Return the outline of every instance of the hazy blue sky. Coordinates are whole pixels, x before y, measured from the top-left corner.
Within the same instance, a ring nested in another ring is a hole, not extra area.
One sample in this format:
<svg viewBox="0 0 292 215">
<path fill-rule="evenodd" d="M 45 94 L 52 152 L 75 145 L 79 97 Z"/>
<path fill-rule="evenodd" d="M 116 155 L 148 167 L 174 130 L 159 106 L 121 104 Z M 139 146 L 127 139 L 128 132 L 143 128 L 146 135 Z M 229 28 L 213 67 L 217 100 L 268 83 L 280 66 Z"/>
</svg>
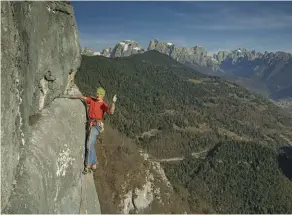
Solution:
<svg viewBox="0 0 292 215">
<path fill-rule="evenodd" d="M 258 51 L 285 51 L 292 52 L 292 2 L 153 2 L 128 2 L 80 1 L 78 2 L 72 2 L 76 17 L 79 30 L 79 35 L 82 47 L 90 47 L 98 51 L 113 45 L 122 40 L 130 39 L 135 41 L 145 48 L 147 48 L 150 40 L 156 38 L 162 41 L 175 43 L 175 45 L 191 47 L 196 45 L 201 46 L 212 52 L 219 50 L 228 50 L 238 48 L 246 48 L 250 50 L 254 49 Z"/>
</svg>

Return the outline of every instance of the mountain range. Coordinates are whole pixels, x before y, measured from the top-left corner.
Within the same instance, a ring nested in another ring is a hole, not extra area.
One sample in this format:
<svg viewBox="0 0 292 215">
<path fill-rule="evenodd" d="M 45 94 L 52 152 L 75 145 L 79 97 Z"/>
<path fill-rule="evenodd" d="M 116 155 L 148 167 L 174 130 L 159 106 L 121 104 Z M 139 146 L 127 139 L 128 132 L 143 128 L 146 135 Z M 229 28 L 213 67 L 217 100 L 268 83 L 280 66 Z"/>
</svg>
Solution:
<svg viewBox="0 0 292 215">
<path fill-rule="evenodd" d="M 159 41 L 155 39 L 150 41 L 148 48 L 146 49 L 140 46 L 137 42 L 129 40 L 121 41 L 113 47 L 111 47 L 104 49 L 100 52 L 95 52 L 89 48 L 82 49 L 82 54 L 90 56 L 95 55 L 101 55 L 107 57 L 125 57 L 134 54 L 141 54 L 148 50 L 154 50 L 167 55 L 179 62 L 185 65 L 198 70 L 205 74 L 222 77 L 227 80 L 234 82 L 251 90 L 266 96 L 274 100 L 285 99 L 292 97 L 292 57 L 291 53 L 281 52 L 267 52 L 261 53 L 254 50 L 250 51 L 241 47 L 231 51 L 220 51 L 215 54 L 208 53 L 207 50 L 202 47 L 196 46 L 189 48 L 177 46 L 171 43 Z"/>
<path fill-rule="evenodd" d="M 1 74 L 1 212 L 5 214 L 65 214 L 87 213 L 91 214 L 144 213 L 152 214 L 223 213 L 292 213 L 292 115 L 261 95 L 253 93 L 235 83 L 228 82 L 219 77 L 206 75 L 202 73 L 225 74 L 213 65 L 209 67 L 199 62 L 186 65 L 159 51 L 144 49 L 132 41 L 125 41 L 118 46 L 97 53 L 88 47 L 83 53 L 102 56 L 81 56 L 77 24 L 72 5 L 63 1 L 33 2 L 25 1 L 21 2 L 3 1 L 1 5 L 1 68 L 5 71 Z M 118 95 L 115 113 L 104 118 L 105 129 L 97 139 L 96 150 L 98 162 L 96 173 L 88 175 L 82 174 L 86 134 L 86 108 L 79 99 L 67 99 L 78 95 L 95 96 L 98 85 L 106 88 L 105 100 L 109 102 L 114 94 Z"/>
<path fill-rule="evenodd" d="M 113 213 L 112 208 L 118 207 L 117 202 L 123 201 L 131 213 L 241 213 L 286 213 L 292 210 L 291 162 L 292 126 L 292 116 L 259 94 L 255 94 L 240 86 L 215 76 L 209 76 L 174 60 L 169 56 L 153 50 L 139 54 L 135 54 L 125 57 L 82 56 L 81 65 L 76 75 L 75 82 L 83 95 L 94 95 L 98 86 L 102 86 L 107 90 L 106 101 L 118 92 L 118 99 L 115 114 L 104 118 L 106 129 L 112 129 L 132 140 L 132 145 L 114 132 L 108 131 L 104 144 L 98 144 L 98 158 L 107 157 L 108 163 L 102 160 L 99 171 L 98 180 L 100 184 L 99 197 L 102 203 L 107 202 L 107 209 L 102 209 L 103 213 Z M 149 189 L 144 188 L 143 193 L 134 191 L 133 184 L 140 184 L 151 176 L 143 176 L 151 170 L 150 166 L 155 163 L 160 165 L 161 180 L 154 175 L 154 179 L 149 179 Z M 146 197 L 143 208 L 138 209 L 138 200 L 131 192 Z M 150 163 L 145 164 L 135 155 L 141 151 Z M 159 192 L 163 197 L 156 197 Z"/>
</svg>

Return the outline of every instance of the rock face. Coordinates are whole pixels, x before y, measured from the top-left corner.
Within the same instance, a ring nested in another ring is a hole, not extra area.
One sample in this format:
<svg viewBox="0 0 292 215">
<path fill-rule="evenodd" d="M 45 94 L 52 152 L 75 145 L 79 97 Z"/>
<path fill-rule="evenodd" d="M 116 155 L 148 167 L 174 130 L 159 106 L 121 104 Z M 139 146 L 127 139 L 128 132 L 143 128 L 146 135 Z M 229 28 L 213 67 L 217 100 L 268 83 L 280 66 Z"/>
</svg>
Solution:
<svg viewBox="0 0 292 215">
<path fill-rule="evenodd" d="M 72 80 L 81 62 L 80 47 L 73 7 L 65 2 L 1 2 L 1 9 L 1 83 L 2 87 L 1 92 L 1 161 L 2 165 L 1 172 L 1 203 L 3 212 L 10 213 L 48 213 L 61 212 L 70 213 L 67 207 L 78 202 L 78 198 L 74 199 L 80 194 L 78 186 L 80 178 L 80 170 L 82 163 L 82 145 L 84 138 L 83 118 L 80 112 L 83 104 L 55 99 L 72 87 Z M 72 207 L 73 212 L 77 206 Z M 49 109 L 43 109 L 50 105 Z M 68 112 L 70 106 L 72 112 Z"/>
<path fill-rule="evenodd" d="M 101 53 L 99 52 L 94 52 L 93 49 L 86 47 L 82 49 L 81 48 L 81 53 L 82 55 L 91 56 L 101 55 Z"/>
<path fill-rule="evenodd" d="M 119 57 L 130 56 L 130 55 L 139 53 L 143 53 L 144 51 L 140 46 L 139 48 L 139 44 L 133 41 L 127 40 L 126 40 L 117 44 L 113 49 L 110 54 L 112 55 L 110 56 Z"/>
<path fill-rule="evenodd" d="M 172 203 L 175 202 L 181 204 L 182 202 L 176 195 L 173 191 L 173 187 L 168 180 L 161 165 L 152 157 L 147 153 L 141 150 L 139 150 L 140 155 L 143 157 L 147 164 L 144 166 L 148 166 L 144 171 L 145 176 L 145 180 L 143 184 L 138 189 L 137 187 L 131 190 L 124 195 L 122 200 L 119 206 L 120 210 L 119 213 L 127 214 L 132 213 L 149 213 L 155 211 L 159 211 L 159 213 L 181 213 L 185 210 L 184 206 L 180 205 L 181 207 L 175 208 L 170 205 L 176 205 Z M 125 188 L 129 182 L 125 181 L 125 185 L 121 190 L 125 189 Z M 140 170 L 143 171 L 143 168 Z"/>
<path fill-rule="evenodd" d="M 94 56 L 94 52 L 93 49 L 86 47 L 85 48 L 81 50 L 81 54 L 84 55 L 90 56 Z"/>
<path fill-rule="evenodd" d="M 182 63 L 195 66 L 199 65 L 205 67 L 217 68 L 218 65 L 216 63 L 211 57 L 207 55 L 207 51 L 204 48 L 197 46 L 190 48 L 180 47 L 176 46 L 171 43 L 161 42 L 157 40 L 153 40 L 149 42 L 148 50 L 155 50 L 168 55 L 174 59 Z"/>
<path fill-rule="evenodd" d="M 151 171 L 147 171 L 146 178 L 146 183 L 142 186 L 142 190 L 137 188 L 132 191 L 131 191 L 124 196 L 125 197 L 121 203 L 120 207 L 122 208 L 121 214 L 122 213 L 127 214 L 131 213 L 135 211 L 135 213 L 143 213 L 143 210 L 147 209 L 154 199 L 154 192 L 152 188 L 154 186 L 153 183 L 154 179 L 153 175 L 149 173 Z"/>
<path fill-rule="evenodd" d="M 100 213 L 100 208 L 92 174 L 85 176 L 81 174 L 83 167 L 84 141 L 85 137 L 84 128 L 84 124 L 86 120 L 84 107 L 80 100 L 59 99 L 55 99 L 48 108 L 42 110 L 40 118 L 35 124 L 31 126 L 32 134 L 27 143 L 29 146 L 25 153 L 25 157 L 21 157 L 20 169 L 15 180 L 14 187 L 8 203 L 2 212 L 7 213 L 79 213 L 79 211 L 85 213 L 85 207 L 89 213 Z M 77 91 L 74 95 L 81 93 Z M 87 176 L 87 182 L 84 181 Z"/>
<path fill-rule="evenodd" d="M 232 75 L 239 78 L 243 77 L 247 77 L 251 80 L 259 82 L 264 83 L 268 89 L 270 93 L 270 97 L 275 99 L 279 98 L 292 97 L 292 56 L 290 53 L 280 52 L 271 53 L 265 52 L 266 53 L 261 53 L 254 51 L 249 51 L 245 49 L 239 49 L 230 52 L 222 53 L 222 52 L 215 55 L 214 56 L 220 64 L 220 69 L 227 74 Z"/>
<path fill-rule="evenodd" d="M 129 40 L 124 40 L 117 44 L 113 47 L 110 47 L 105 49 L 99 54 L 106 57 L 124 57 L 129 56 L 133 54 L 136 54 L 145 52 L 146 51 L 142 48 L 140 46 L 137 42 Z"/>
</svg>

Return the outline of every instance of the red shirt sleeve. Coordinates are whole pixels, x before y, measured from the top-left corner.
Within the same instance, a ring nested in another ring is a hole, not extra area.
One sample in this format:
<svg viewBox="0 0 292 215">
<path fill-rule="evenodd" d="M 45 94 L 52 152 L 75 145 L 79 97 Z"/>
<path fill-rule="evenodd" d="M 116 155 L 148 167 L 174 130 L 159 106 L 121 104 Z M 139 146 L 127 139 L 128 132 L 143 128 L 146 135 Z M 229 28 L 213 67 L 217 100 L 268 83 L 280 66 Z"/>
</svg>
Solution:
<svg viewBox="0 0 292 215">
<path fill-rule="evenodd" d="M 89 104 L 90 104 L 92 100 L 91 97 L 87 97 L 86 99 L 86 103 Z"/>
<path fill-rule="evenodd" d="M 109 114 L 110 114 L 110 112 L 108 104 L 105 102 L 104 102 L 101 108 L 102 108 L 103 112 Z"/>
</svg>

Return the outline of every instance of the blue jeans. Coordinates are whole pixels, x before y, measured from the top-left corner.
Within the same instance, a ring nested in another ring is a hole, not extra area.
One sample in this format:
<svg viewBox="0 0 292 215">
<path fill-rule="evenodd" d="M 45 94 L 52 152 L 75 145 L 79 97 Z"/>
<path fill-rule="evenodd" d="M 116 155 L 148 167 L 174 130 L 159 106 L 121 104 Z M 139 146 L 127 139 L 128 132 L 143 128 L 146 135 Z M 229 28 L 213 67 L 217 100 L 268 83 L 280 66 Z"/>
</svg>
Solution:
<svg viewBox="0 0 292 215">
<path fill-rule="evenodd" d="M 98 125 L 92 127 L 88 137 L 88 141 L 86 145 L 85 155 L 85 159 L 84 161 L 85 165 L 93 165 L 97 164 L 97 160 L 96 156 L 95 147 L 97 136 L 101 135 L 100 134 L 101 127 Z M 89 157 L 88 159 L 88 155 L 89 153 Z"/>
</svg>

